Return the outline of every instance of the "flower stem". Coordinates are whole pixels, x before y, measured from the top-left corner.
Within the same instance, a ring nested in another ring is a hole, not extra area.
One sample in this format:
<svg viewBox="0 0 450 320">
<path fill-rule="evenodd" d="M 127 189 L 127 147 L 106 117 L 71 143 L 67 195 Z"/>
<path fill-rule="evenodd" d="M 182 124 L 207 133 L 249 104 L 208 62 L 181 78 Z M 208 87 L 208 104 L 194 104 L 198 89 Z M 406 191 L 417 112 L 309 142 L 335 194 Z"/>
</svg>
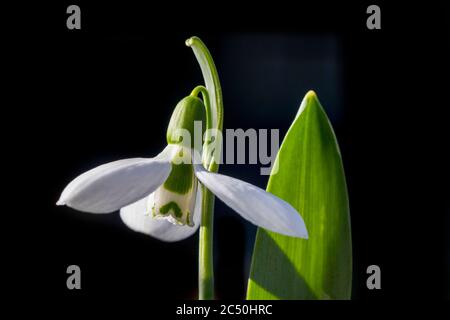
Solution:
<svg viewBox="0 0 450 320">
<path fill-rule="evenodd" d="M 199 300 L 210 300 L 214 299 L 214 279 L 213 256 L 213 231 L 214 209 L 214 196 L 207 188 L 202 185 L 201 187 L 202 197 L 202 213 L 200 229 L 199 250 Z M 211 123 L 212 113 L 211 106 L 207 89 L 203 86 L 198 86 L 192 91 L 191 95 L 196 97 L 201 93 L 204 101 L 206 116 L 206 132 L 204 148 L 207 148 L 210 138 L 208 134 L 212 128 L 212 121 Z M 208 159 L 204 159 L 203 164 L 208 169 Z"/>
<path fill-rule="evenodd" d="M 212 145 L 208 134 L 213 128 L 221 133 L 223 124 L 223 105 L 221 88 L 216 67 L 209 51 L 203 42 L 197 37 L 192 37 L 186 40 L 186 45 L 192 48 L 200 66 L 205 83 L 206 88 L 200 86 L 194 89 L 192 94 L 196 95 L 201 91 L 206 108 L 207 122 L 207 134 L 203 152 L 207 155 L 203 159 L 203 165 L 208 171 L 217 172 L 219 168 L 219 161 L 221 153 L 221 141 L 218 142 L 216 138 Z M 213 258 L 213 230 L 214 208 L 214 196 L 206 187 L 202 185 L 202 213 L 200 229 L 199 246 L 199 299 L 204 300 L 209 300 L 214 299 L 214 281 Z M 214 156 L 210 151 L 213 148 L 215 152 Z"/>
<path fill-rule="evenodd" d="M 214 280 L 213 257 L 213 234 L 214 202 L 214 197 L 208 189 L 202 185 L 201 187 L 202 195 L 202 214 L 200 230 L 199 247 L 199 300 L 210 300 L 214 299 Z"/>
</svg>

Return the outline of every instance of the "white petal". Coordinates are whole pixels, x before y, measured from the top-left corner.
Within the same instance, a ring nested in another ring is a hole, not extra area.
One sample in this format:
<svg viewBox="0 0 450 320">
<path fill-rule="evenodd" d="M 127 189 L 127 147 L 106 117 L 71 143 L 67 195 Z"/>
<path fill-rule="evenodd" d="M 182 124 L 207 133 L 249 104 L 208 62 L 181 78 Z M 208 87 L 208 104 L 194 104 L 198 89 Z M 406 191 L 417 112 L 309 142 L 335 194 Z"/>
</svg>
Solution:
<svg viewBox="0 0 450 320">
<path fill-rule="evenodd" d="M 196 169 L 197 178 L 212 192 L 219 198 L 244 218 L 256 225 L 275 232 L 293 237 L 308 238 L 308 234 L 303 220 L 300 215 L 289 203 L 262 189 L 250 184 L 234 178 L 206 171 L 202 166 L 198 165 Z"/>
<path fill-rule="evenodd" d="M 81 211 L 95 213 L 109 213 L 135 202 L 156 190 L 167 178 L 171 170 L 170 157 L 174 147 L 168 146 L 156 158 L 135 158 L 116 161 L 102 165 L 82 174 L 73 180 L 64 190 L 57 204 L 60 205 L 65 205 Z"/>
<path fill-rule="evenodd" d="M 167 220 L 153 218 L 150 212 L 148 214 L 148 203 L 153 203 L 154 194 L 153 193 L 149 196 L 121 209 L 120 216 L 125 224 L 134 231 L 140 232 L 154 237 L 162 241 L 173 242 L 182 240 L 194 234 L 198 230 L 201 219 L 201 198 L 202 200 L 200 189 L 197 193 L 196 203 L 194 213 L 194 226 L 192 227 L 186 225 L 184 226 L 173 224 Z"/>
</svg>

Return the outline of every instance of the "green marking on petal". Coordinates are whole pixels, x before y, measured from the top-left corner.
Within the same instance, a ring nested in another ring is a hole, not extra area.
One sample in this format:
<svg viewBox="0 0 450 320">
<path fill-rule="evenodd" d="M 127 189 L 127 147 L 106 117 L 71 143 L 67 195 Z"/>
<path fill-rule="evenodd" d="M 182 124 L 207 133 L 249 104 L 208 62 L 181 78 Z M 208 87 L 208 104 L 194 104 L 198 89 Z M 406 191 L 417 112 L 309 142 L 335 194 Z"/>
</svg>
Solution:
<svg viewBox="0 0 450 320">
<path fill-rule="evenodd" d="M 186 224 L 190 226 L 191 226 L 190 217 L 190 213 L 188 210 L 186 217 Z"/>
<path fill-rule="evenodd" d="M 157 208 L 155 204 L 154 204 L 151 209 L 152 217 L 154 218 L 158 216 Z"/>
<path fill-rule="evenodd" d="M 188 225 L 192 227 L 194 225 L 191 213 L 195 209 L 195 204 L 197 185 L 197 180 L 194 174 L 193 165 L 184 163 L 178 164 L 172 161 L 172 171 L 165 183 L 156 190 L 153 199 L 153 217 L 159 219 L 167 219 L 170 223 L 178 225 Z"/>
<path fill-rule="evenodd" d="M 162 206 L 159 211 L 163 214 L 168 214 L 171 209 L 177 219 L 182 217 L 182 212 L 180 208 L 177 203 L 176 203 L 172 201 Z"/>
<path fill-rule="evenodd" d="M 180 194 L 185 194 L 189 192 L 192 188 L 194 179 L 194 172 L 192 164 L 180 163 L 182 164 L 176 164 L 172 163 L 172 169 L 170 174 L 164 184 L 164 188 L 175 193 Z"/>
</svg>

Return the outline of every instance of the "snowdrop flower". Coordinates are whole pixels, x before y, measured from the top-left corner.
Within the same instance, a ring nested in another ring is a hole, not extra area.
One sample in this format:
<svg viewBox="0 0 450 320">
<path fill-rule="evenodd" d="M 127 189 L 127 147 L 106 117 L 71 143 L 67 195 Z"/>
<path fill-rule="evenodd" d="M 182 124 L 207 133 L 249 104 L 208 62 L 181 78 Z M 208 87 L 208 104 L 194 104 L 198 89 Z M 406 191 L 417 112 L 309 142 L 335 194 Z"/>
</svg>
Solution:
<svg viewBox="0 0 450 320">
<path fill-rule="evenodd" d="M 300 215 L 290 204 L 258 187 L 234 178 L 205 170 L 196 156 L 201 150 L 191 147 L 192 141 L 181 139 L 177 131 L 184 130 L 192 134 L 194 133 L 194 121 L 205 121 L 203 101 L 192 95 L 181 100 L 175 108 L 168 127 L 167 136 L 168 145 L 160 154 L 153 158 L 135 158 L 116 161 L 99 166 L 79 176 L 69 183 L 62 193 L 56 205 L 65 205 L 80 211 L 94 213 L 110 213 L 120 210 L 120 217 L 127 226 L 135 231 L 147 234 L 161 240 L 170 242 L 184 239 L 195 233 L 200 224 L 202 203 L 202 196 L 198 184 L 201 183 L 221 200 L 245 219 L 258 226 L 285 235 L 303 238 L 308 237 L 304 222 Z"/>
</svg>

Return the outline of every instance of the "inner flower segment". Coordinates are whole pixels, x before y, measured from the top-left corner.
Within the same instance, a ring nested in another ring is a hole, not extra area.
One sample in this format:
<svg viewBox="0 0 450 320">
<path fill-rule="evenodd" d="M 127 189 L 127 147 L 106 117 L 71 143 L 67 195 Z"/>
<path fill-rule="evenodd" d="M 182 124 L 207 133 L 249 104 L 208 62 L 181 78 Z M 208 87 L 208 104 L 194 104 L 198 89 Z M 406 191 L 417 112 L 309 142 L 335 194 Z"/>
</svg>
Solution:
<svg viewBox="0 0 450 320">
<path fill-rule="evenodd" d="M 195 206 L 197 187 L 198 182 L 194 174 L 194 169 L 192 163 L 177 163 L 172 160 L 172 169 L 170 174 L 165 183 L 156 190 L 154 196 L 153 203 L 149 203 L 147 208 L 151 210 L 152 216 L 156 218 L 166 219 L 174 224 L 183 225 L 194 226 L 193 217 Z"/>
</svg>

